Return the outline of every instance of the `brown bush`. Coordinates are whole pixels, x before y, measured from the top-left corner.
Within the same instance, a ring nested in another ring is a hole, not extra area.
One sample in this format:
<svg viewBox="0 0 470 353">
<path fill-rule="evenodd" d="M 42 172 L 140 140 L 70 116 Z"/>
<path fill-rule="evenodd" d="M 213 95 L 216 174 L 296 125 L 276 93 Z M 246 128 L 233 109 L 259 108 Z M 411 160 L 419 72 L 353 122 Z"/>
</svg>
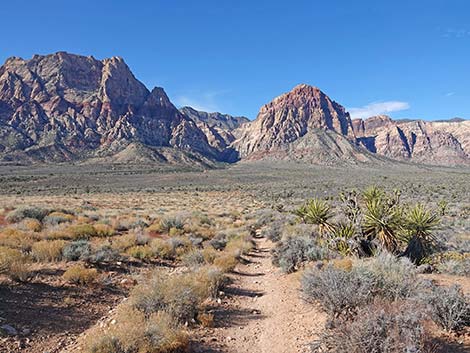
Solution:
<svg viewBox="0 0 470 353">
<path fill-rule="evenodd" d="M 71 283 L 83 285 L 88 285 L 96 281 L 98 274 L 97 270 L 93 268 L 86 268 L 81 265 L 74 265 L 65 271 L 63 275 L 64 280 Z"/>
<path fill-rule="evenodd" d="M 0 246 L 4 246 L 21 250 L 26 251 L 30 250 L 35 240 L 35 236 L 29 233 L 20 230 L 15 228 L 7 228 L 2 230 L 0 234 Z"/>
<path fill-rule="evenodd" d="M 5 247 L 0 247 L 0 272 L 6 275 L 10 278 L 15 281 L 21 282 L 25 282 L 30 279 L 32 273 L 30 269 L 29 260 L 27 256 L 26 256 L 18 250 Z"/>
<path fill-rule="evenodd" d="M 32 255 L 36 261 L 42 262 L 45 261 L 49 262 L 58 261 L 62 260 L 62 251 L 66 243 L 64 240 L 43 240 L 33 244 L 31 250 Z"/>
<path fill-rule="evenodd" d="M 213 261 L 214 266 L 215 266 L 225 273 L 232 272 L 235 268 L 238 263 L 238 261 L 237 257 L 233 254 L 224 252 L 218 257 Z"/>
</svg>

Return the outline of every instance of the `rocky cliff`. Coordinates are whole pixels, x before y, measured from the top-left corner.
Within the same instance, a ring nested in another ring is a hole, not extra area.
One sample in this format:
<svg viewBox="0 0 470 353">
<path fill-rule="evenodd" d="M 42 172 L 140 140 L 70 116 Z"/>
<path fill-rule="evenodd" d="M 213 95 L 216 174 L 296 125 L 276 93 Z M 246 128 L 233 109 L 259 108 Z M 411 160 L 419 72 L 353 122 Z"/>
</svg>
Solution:
<svg viewBox="0 0 470 353">
<path fill-rule="evenodd" d="M 117 57 L 103 60 L 60 52 L 55 54 L 43 56 L 36 55 L 30 61 L 15 57 L 8 59 L 0 69 L 0 153 L 4 160 L 24 159 L 48 161 L 66 161 L 101 156 L 108 156 L 123 150 L 131 143 L 137 143 L 151 147 L 171 147 L 181 151 L 199 154 L 215 159 L 221 158 L 220 153 L 210 145 L 204 133 L 197 126 L 195 122 L 177 110 L 170 101 L 162 88 L 154 88 L 151 92 L 135 78 L 123 60 Z"/>
<path fill-rule="evenodd" d="M 353 120 L 353 128 L 359 143 L 372 152 L 394 159 L 411 161 L 430 164 L 451 165 L 470 164 L 470 121 L 431 122 L 419 120 L 394 121 L 389 116 L 376 116 L 364 120 L 360 119 Z"/>
</svg>

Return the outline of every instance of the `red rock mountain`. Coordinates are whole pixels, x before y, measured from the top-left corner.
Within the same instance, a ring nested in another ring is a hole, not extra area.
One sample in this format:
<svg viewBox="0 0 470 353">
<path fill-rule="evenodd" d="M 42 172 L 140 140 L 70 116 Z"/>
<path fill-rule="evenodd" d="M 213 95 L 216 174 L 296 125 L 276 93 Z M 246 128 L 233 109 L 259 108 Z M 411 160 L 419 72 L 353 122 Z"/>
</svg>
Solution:
<svg viewBox="0 0 470 353">
<path fill-rule="evenodd" d="M 4 160 L 24 159 L 28 160 L 60 161 L 110 155 L 124 150 L 131 144 L 140 144 L 151 148 L 170 147 L 186 153 L 217 159 L 221 157 L 219 152 L 209 144 L 205 135 L 197 126 L 195 122 L 177 110 L 170 101 L 162 88 L 154 88 L 151 92 L 140 82 L 136 79 L 122 59 L 117 57 L 102 60 L 60 52 L 55 54 L 43 56 L 36 55 L 31 60 L 10 57 L 0 69 L 0 153 Z"/>
<path fill-rule="evenodd" d="M 356 140 L 351 119 L 344 107 L 333 101 L 318 88 L 303 84 L 296 86 L 292 91 L 278 97 L 261 108 L 257 117 L 253 122 L 243 125 L 234 132 L 237 138 L 233 145 L 239 152 L 242 158 L 255 159 L 298 159 L 314 163 L 334 164 L 340 161 L 368 161 L 375 158 L 367 150 L 356 145 Z"/>
<path fill-rule="evenodd" d="M 14 57 L 9 59 L 0 68 L 0 161 L 43 162 L 81 161 L 121 163 L 141 163 L 148 162 L 193 164 L 209 166 L 216 161 L 234 162 L 240 159 L 293 159 L 310 163 L 333 164 L 345 162 L 389 162 L 393 159 L 423 163 L 453 165 L 470 164 L 470 121 L 460 119 L 453 121 L 436 122 L 414 121 L 395 121 L 385 116 L 352 121 L 345 109 L 317 88 L 303 84 L 263 106 L 254 121 L 222 114 L 201 112 L 188 107 L 179 110 L 172 104 L 162 88 L 155 88 L 151 91 L 138 81 L 121 58 L 115 57 L 103 60 L 60 52 L 44 56 L 37 55 L 29 60 Z"/>
</svg>

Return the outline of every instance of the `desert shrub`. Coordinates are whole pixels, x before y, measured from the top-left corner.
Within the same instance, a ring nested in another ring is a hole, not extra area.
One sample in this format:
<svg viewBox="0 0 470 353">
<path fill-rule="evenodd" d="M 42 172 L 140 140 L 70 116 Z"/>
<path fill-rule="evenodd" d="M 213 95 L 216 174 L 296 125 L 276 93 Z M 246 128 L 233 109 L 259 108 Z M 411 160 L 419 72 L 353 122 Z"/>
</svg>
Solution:
<svg viewBox="0 0 470 353">
<path fill-rule="evenodd" d="M 210 297 L 215 298 L 220 290 L 227 282 L 227 278 L 221 270 L 215 266 L 208 265 L 198 268 L 194 273 L 194 279 L 198 289 L 199 294 L 201 298 L 205 298 Z"/>
<path fill-rule="evenodd" d="M 36 232 L 40 232 L 42 228 L 42 223 L 38 220 L 34 218 L 24 218 L 18 225 L 18 227 L 26 231 Z"/>
<path fill-rule="evenodd" d="M 109 334 L 100 334 L 95 336 L 94 335 L 89 338 L 85 348 L 85 352 L 92 353 L 126 353 L 122 347 L 120 342 L 118 338 Z"/>
<path fill-rule="evenodd" d="M 31 250 L 32 255 L 36 261 L 42 262 L 43 261 L 51 262 L 56 261 L 60 261 L 62 258 L 62 252 L 66 242 L 62 240 L 43 240 L 33 244 Z"/>
<path fill-rule="evenodd" d="M 252 250 L 254 246 L 252 240 L 251 242 L 251 238 L 247 236 L 240 235 L 238 236 L 232 237 L 227 243 L 225 247 L 225 251 L 230 252 L 234 254 L 238 257 L 242 255 L 246 255 L 247 254 Z"/>
<path fill-rule="evenodd" d="M 120 261 L 122 258 L 119 252 L 108 245 L 104 245 L 93 251 L 91 251 L 85 259 L 87 262 L 96 264 L 103 263 L 110 263 L 118 261 Z"/>
<path fill-rule="evenodd" d="M 227 243 L 226 237 L 225 234 L 221 233 L 219 233 L 208 242 L 210 246 L 211 246 L 216 250 L 223 250 L 225 247 Z"/>
<path fill-rule="evenodd" d="M 318 300 L 328 312 L 335 315 L 346 312 L 351 314 L 357 307 L 362 306 L 370 302 L 372 298 L 375 282 L 373 278 L 356 271 L 347 271 L 329 266 L 325 268 L 320 270 L 312 268 L 305 271 L 302 277 L 302 290 L 304 295 L 307 300 Z"/>
<path fill-rule="evenodd" d="M 335 320 L 331 328 L 327 329 L 321 338 L 312 345 L 312 352 L 355 353 L 384 352 L 393 353 L 411 352 L 428 353 L 433 352 L 430 345 L 431 335 L 426 330 L 420 310 L 416 310 L 415 303 L 401 302 L 390 303 L 386 302 L 377 302 L 361 308 L 353 321 L 342 319 Z"/>
<path fill-rule="evenodd" d="M 440 263 L 436 265 L 436 269 L 441 273 L 444 273 L 459 276 L 470 276 L 470 258 L 465 259 L 451 259 L 445 260 Z"/>
<path fill-rule="evenodd" d="M 90 243 L 86 240 L 82 239 L 83 240 L 79 240 L 73 241 L 65 245 L 62 252 L 64 258 L 68 261 L 76 261 L 81 259 L 83 260 L 87 258 L 91 251 Z"/>
<path fill-rule="evenodd" d="M 284 224 L 283 220 L 275 220 L 262 229 L 261 234 L 261 236 L 266 238 L 274 242 L 276 242 L 280 240 L 282 236 L 282 232 L 284 225 Z"/>
<path fill-rule="evenodd" d="M 365 276 L 374 278 L 376 295 L 393 300 L 407 298 L 414 295 L 419 289 L 420 285 L 420 281 L 418 280 L 416 267 L 411 262 L 408 258 L 398 258 L 387 252 L 382 252 L 375 257 L 358 262 L 354 269 L 355 271 L 364 273 Z"/>
<path fill-rule="evenodd" d="M 144 283 L 135 287 L 131 293 L 130 298 L 131 304 L 137 309 L 149 315 L 160 311 L 164 311 L 171 315 L 174 319 L 180 322 L 188 322 L 195 318 L 200 302 L 200 298 L 198 298 L 194 285 L 194 281 L 189 275 L 183 274 L 169 276 L 157 271 L 152 273 L 149 279 Z"/>
<path fill-rule="evenodd" d="M 161 219 L 160 224 L 160 229 L 161 231 L 169 233 L 171 229 L 183 230 L 186 222 L 186 217 L 183 215 L 179 214 L 175 214 L 173 215 L 167 215 Z"/>
<path fill-rule="evenodd" d="M 6 220 L 11 223 L 17 223 L 27 218 L 32 218 L 42 222 L 43 218 L 50 212 L 47 210 L 39 207 L 29 206 L 22 206 L 8 213 Z"/>
<path fill-rule="evenodd" d="M 158 353 L 179 353 L 187 351 L 189 342 L 187 333 L 178 325 L 174 321 L 167 313 L 163 312 L 154 313 L 148 316 L 136 309 L 128 306 L 124 306 L 118 312 L 116 319 L 116 324 L 110 327 L 108 332 L 97 332 L 90 335 L 84 351 L 94 353 L 131 353 L 135 352 Z"/>
<path fill-rule="evenodd" d="M 149 245 L 137 245 L 127 249 L 126 254 L 135 258 L 142 260 L 147 260 L 151 259 L 154 255 L 154 253 L 152 249 Z"/>
<path fill-rule="evenodd" d="M 70 239 L 86 239 L 97 235 L 97 232 L 93 225 L 87 224 L 78 224 L 74 225 L 71 225 L 67 227 L 65 231 Z"/>
<path fill-rule="evenodd" d="M 43 223 L 46 225 L 54 226 L 57 225 L 64 223 L 71 222 L 74 220 L 74 216 L 72 214 L 57 211 L 53 212 L 52 212 L 45 217 L 44 216 Z"/>
<path fill-rule="evenodd" d="M 307 298 L 318 300 L 324 305 L 327 310 L 335 314 L 345 312 L 352 313 L 358 307 L 368 304 L 375 298 L 387 299 L 393 301 L 415 297 L 422 288 L 423 284 L 419 279 L 414 265 L 407 258 L 397 258 L 388 253 L 382 253 L 374 258 L 360 261 L 347 269 L 338 268 L 330 265 L 323 269 L 311 269 L 305 272 L 302 281 L 302 288 Z"/>
<path fill-rule="evenodd" d="M 205 263 L 209 264 L 213 264 L 214 260 L 218 257 L 219 254 L 220 253 L 211 247 L 207 247 L 202 250 L 202 253 Z"/>
<path fill-rule="evenodd" d="M 175 237 L 168 239 L 168 241 L 172 248 L 172 252 L 177 256 L 181 256 L 189 251 L 193 249 L 193 245 L 190 239 L 182 237 Z"/>
<path fill-rule="evenodd" d="M 172 259 L 176 256 L 176 252 L 170 241 L 157 238 L 156 239 L 152 239 L 150 243 L 150 246 L 155 256 L 161 259 L 168 259 L 166 260 Z"/>
<path fill-rule="evenodd" d="M 0 246 L 0 274 L 6 274 L 10 278 L 15 281 L 21 282 L 25 282 L 29 280 L 31 276 L 31 272 L 28 259 L 22 252 L 18 250 Z"/>
<path fill-rule="evenodd" d="M 470 325 L 470 297 L 464 295 L 460 287 L 461 286 L 454 285 L 450 287 L 443 287 L 431 284 L 427 288 L 420 293 L 419 298 L 428 306 L 431 317 L 441 327 L 448 331 L 456 331 Z"/>
<path fill-rule="evenodd" d="M 36 239 L 31 234 L 15 228 L 7 228 L 2 230 L 0 234 L 0 246 L 4 246 L 17 249 L 24 251 L 28 251 L 31 250 L 32 245 Z"/>
<path fill-rule="evenodd" d="M 197 267 L 203 265 L 205 262 L 205 258 L 203 253 L 201 250 L 195 249 L 196 250 L 192 250 L 187 253 L 183 255 L 181 259 L 183 264 L 189 267 Z"/>
<path fill-rule="evenodd" d="M 314 238 L 306 236 L 290 236 L 277 243 L 276 247 L 274 248 L 272 260 L 274 265 L 279 266 L 284 272 L 289 273 L 298 269 L 300 265 L 307 261 L 312 261 L 324 259 L 328 257 L 328 251 L 319 245 Z"/>
<path fill-rule="evenodd" d="M 81 265 L 75 265 L 66 270 L 63 275 L 63 279 L 68 282 L 76 284 L 84 285 L 88 285 L 96 281 L 98 274 L 97 270 L 92 268 L 86 268 Z"/>
<path fill-rule="evenodd" d="M 225 273 L 232 272 L 235 268 L 238 263 L 238 259 L 236 258 L 238 257 L 233 254 L 229 253 L 222 253 L 221 255 L 214 259 L 213 264 L 215 266 Z"/>
<path fill-rule="evenodd" d="M 109 225 L 101 223 L 97 224 L 96 224 L 93 226 L 96 232 L 96 235 L 100 237 L 109 237 L 114 235 L 115 233 L 114 229 Z"/>
<path fill-rule="evenodd" d="M 137 245 L 136 241 L 136 237 L 134 233 L 128 233 L 126 234 L 117 236 L 112 239 L 112 248 L 116 250 L 117 251 L 122 252 L 133 246 Z"/>
</svg>

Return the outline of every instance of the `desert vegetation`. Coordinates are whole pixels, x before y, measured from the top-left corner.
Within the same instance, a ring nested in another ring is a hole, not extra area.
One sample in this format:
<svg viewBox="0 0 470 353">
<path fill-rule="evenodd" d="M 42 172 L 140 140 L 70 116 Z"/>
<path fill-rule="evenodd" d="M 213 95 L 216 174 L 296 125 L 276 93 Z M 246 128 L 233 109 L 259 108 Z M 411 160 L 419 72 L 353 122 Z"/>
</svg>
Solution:
<svg viewBox="0 0 470 353">
<path fill-rule="evenodd" d="M 443 273 L 466 276 L 469 256 L 467 249 L 453 248 L 440 234 L 445 222 L 447 202 L 441 200 L 426 206 L 422 203 L 403 202 L 399 189 L 388 192 L 376 186 L 372 186 L 360 191 L 343 192 L 337 198 L 311 199 L 291 211 L 298 219 L 287 218 L 283 226 L 274 225 L 265 232 L 277 244 L 273 250 L 273 263 L 287 273 L 302 270 L 301 288 L 303 298 L 312 303 L 319 303 L 329 316 L 329 322 L 323 334 L 311 344 L 313 352 L 401 352 L 409 350 L 417 352 L 433 352 L 444 344 L 438 340 L 440 336 L 451 333 L 456 337 L 467 334 L 470 323 L 470 296 L 464 293 L 459 285 L 441 286 L 426 277 L 425 273 Z"/>
<path fill-rule="evenodd" d="M 265 296 L 269 308 L 272 294 L 279 290 L 275 281 L 266 291 L 262 276 L 277 281 L 282 288 L 292 287 L 293 292 L 281 300 L 286 309 L 296 298 L 306 305 L 305 314 L 299 313 L 295 320 L 305 320 L 312 310 L 317 314 L 322 330 L 297 338 L 315 352 L 401 352 L 405 349 L 416 352 L 445 351 L 450 345 L 459 349 L 469 343 L 469 203 L 464 174 L 452 174 L 453 188 L 443 176 L 447 171 L 398 175 L 393 172 L 370 171 L 353 180 L 348 179 L 338 170 L 314 170 L 311 175 L 299 167 L 280 169 L 289 181 L 278 178 L 279 171 L 274 166 L 270 175 L 265 165 L 259 164 L 257 169 L 249 165 L 232 167 L 230 176 L 222 169 L 207 173 L 181 172 L 178 184 L 162 177 L 162 185 L 147 187 L 144 181 L 138 190 L 123 188 L 120 183 L 127 184 L 127 173 L 118 168 L 113 177 L 101 171 L 92 175 L 99 181 L 85 192 L 79 188 L 71 193 L 69 188 L 60 186 L 47 192 L 33 189 L 28 178 L 15 181 L 4 171 L 5 194 L 0 205 L 0 342 L 7 351 L 39 352 L 58 349 L 68 352 L 169 352 L 202 351 L 216 345 L 219 351 L 233 351 L 226 347 L 253 347 L 260 331 L 247 332 L 241 329 L 251 321 L 292 320 L 269 316 L 256 305 Z M 46 175 L 33 184 L 40 188 L 56 182 L 58 175 Z M 269 256 L 269 268 L 260 272 L 260 257 Z M 129 174 L 129 178 L 147 178 L 155 172 L 145 171 L 140 174 Z M 251 292 L 240 286 L 253 283 L 259 289 Z M 282 333 L 296 338 L 294 330 Z M 221 177 L 233 182 L 214 182 Z"/>
</svg>

